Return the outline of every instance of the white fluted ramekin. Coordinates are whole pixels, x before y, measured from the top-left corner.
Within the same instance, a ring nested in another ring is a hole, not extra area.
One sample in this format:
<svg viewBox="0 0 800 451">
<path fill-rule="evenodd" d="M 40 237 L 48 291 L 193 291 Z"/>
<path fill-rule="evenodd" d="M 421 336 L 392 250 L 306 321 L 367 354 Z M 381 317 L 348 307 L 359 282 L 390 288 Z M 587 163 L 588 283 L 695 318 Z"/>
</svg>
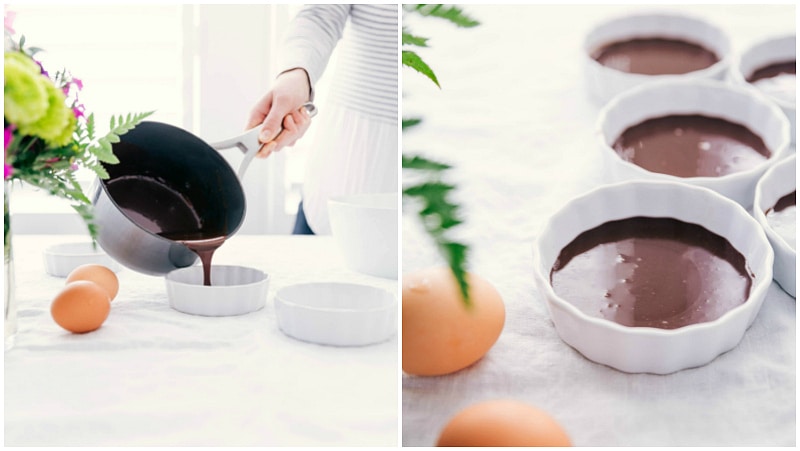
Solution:
<svg viewBox="0 0 800 451">
<path fill-rule="evenodd" d="M 211 269 L 211 286 L 203 286 L 203 269 L 201 264 L 174 270 L 167 274 L 165 278 L 168 297 L 170 305 L 173 309 L 184 313 L 203 316 L 233 316 L 247 314 L 261 309 L 266 305 L 270 276 L 259 269 L 249 267 L 214 265 Z"/>
<path fill-rule="evenodd" d="M 319 344 L 337 346 L 363 346 L 386 341 L 396 333 L 397 325 L 398 306 L 396 296 L 387 290 L 371 286 L 347 283 L 320 282 L 293 285 L 280 289 L 275 296 L 275 309 L 279 327 L 286 335 L 299 340 Z"/>
<path fill-rule="evenodd" d="M 706 364 L 737 345 L 759 312 L 772 280 L 773 252 L 759 224 L 738 204 L 708 189 L 675 182 L 633 181 L 599 187 L 570 201 L 547 221 L 535 244 L 535 277 L 539 290 L 543 295 L 557 333 L 568 344 L 592 361 L 607 365 L 624 372 L 665 374 Z M 732 309 L 716 320 L 668 330 L 648 327 L 628 327 L 606 319 L 589 316 L 556 294 L 550 282 L 551 270 L 562 249 L 581 233 L 607 222 L 636 216 L 667 217 L 699 225 L 729 241 L 745 258 L 746 264 L 754 276 L 749 296 L 744 303 Z"/>
<path fill-rule="evenodd" d="M 666 80 L 644 84 L 617 96 L 600 111 L 597 124 L 599 145 L 605 165 L 605 179 L 610 182 L 641 179 L 652 180 L 677 181 L 711 189 L 739 203 L 747 209 L 752 205 L 755 186 L 760 177 L 772 163 L 782 158 L 788 151 L 790 143 L 790 129 L 787 118 L 773 102 L 749 89 L 714 80 Z M 771 153 L 769 158 L 750 169 L 717 177 L 679 177 L 667 174 L 652 172 L 633 163 L 623 160 L 612 147 L 617 138 L 627 129 L 646 120 L 671 115 L 689 115 L 693 114 L 722 119 L 745 126 L 761 138 Z"/>
<path fill-rule="evenodd" d="M 98 246 L 94 247 L 90 241 L 85 242 L 63 243 L 51 246 L 45 249 L 44 254 L 45 269 L 48 274 L 57 277 L 67 277 L 73 270 L 79 266 L 87 264 L 97 264 L 105 266 L 115 272 L 119 272 L 123 267 L 107 254 Z"/>
<path fill-rule="evenodd" d="M 773 207 L 778 200 L 796 190 L 796 156 L 793 155 L 777 163 L 764 174 L 756 186 L 753 214 L 765 231 L 775 253 L 775 259 L 773 268 L 774 278 L 779 285 L 791 296 L 796 297 L 796 249 L 788 244 L 785 240 L 770 227 L 765 214 L 767 210 Z"/>
<path fill-rule="evenodd" d="M 709 79 L 724 80 L 731 65 L 731 47 L 729 38 L 723 30 L 706 20 L 681 13 L 665 12 L 633 14 L 614 18 L 603 22 L 594 27 L 585 38 L 582 58 L 587 92 L 598 104 L 604 104 L 617 95 L 634 87 L 651 81 L 676 78 L 681 79 Z M 656 38 L 679 39 L 700 45 L 715 53 L 720 60 L 708 68 L 683 74 L 671 75 L 649 75 L 629 73 L 606 67 L 591 57 L 592 53 L 603 45 L 629 40 L 634 38 Z"/>
<path fill-rule="evenodd" d="M 768 65 L 792 60 L 796 60 L 796 35 L 792 34 L 787 36 L 771 37 L 751 46 L 740 55 L 730 71 L 730 77 L 735 83 L 753 88 L 766 95 L 780 107 L 786 115 L 791 126 L 791 137 L 792 143 L 796 143 L 796 98 L 792 100 L 770 95 L 751 84 L 747 80 L 755 71 Z"/>
</svg>

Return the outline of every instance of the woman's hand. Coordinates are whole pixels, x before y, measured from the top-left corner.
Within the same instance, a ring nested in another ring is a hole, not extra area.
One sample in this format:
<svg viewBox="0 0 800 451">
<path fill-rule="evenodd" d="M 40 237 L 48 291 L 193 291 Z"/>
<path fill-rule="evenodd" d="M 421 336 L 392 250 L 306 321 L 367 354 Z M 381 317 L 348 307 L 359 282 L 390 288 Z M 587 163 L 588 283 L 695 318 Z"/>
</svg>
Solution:
<svg viewBox="0 0 800 451">
<path fill-rule="evenodd" d="M 291 146 L 304 135 L 310 124 L 311 118 L 303 105 L 309 100 L 310 90 L 310 81 L 304 69 L 296 68 L 280 74 L 276 79 L 274 87 L 258 101 L 251 112 L 246 129 L 250 129 L 261 124 L 261 132 L 258 139 L 263 144 L 256 156 L 263 159 L 286 146 Z M 283 131 L 279 133 L 282 125 Z"/>
</svg>

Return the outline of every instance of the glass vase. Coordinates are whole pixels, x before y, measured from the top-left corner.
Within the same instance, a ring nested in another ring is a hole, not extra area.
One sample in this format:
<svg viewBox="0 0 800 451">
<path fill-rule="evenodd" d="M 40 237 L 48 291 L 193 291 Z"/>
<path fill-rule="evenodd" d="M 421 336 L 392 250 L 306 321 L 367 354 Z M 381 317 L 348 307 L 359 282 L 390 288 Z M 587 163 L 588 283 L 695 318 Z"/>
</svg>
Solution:
<svg viewBox="0 0 800 451">
<path fill-rule="evenodd" d="M 13 347 L 15 335 L 17 330 L 15 288 L 14 265 L 12 242 L 12 230 L 10 222 L 9 205 L 9 200 L 11 189 L 11 181 L 7 180 L 4 183 L 4 287 L 4 341 L 5 351 Z"/>
</svg>

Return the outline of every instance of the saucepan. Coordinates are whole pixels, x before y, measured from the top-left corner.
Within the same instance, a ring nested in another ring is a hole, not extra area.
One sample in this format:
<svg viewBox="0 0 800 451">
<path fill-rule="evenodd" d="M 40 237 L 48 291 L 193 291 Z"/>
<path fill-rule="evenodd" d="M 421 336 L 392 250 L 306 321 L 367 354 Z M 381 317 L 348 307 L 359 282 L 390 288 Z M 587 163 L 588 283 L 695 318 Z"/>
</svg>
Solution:
<svg viewBox="0 0 800 451">
<path fill-rule="evenodd" d="M 113 144 L 113 152 L 119 160 L 119 164 L 103 164 L 110 178 L 96 180 L 92 189 L 95 222 L 98 226 L 97 242 L 107 254 L 126 267 L 139 272 L 152 275 L 164 275 L 176 269 L 193 265 L 199 257 L 192 250 L 169 237 L 201 230 L 205 236 L 230 237 L 239 229 L 245 217 L 246 203 L 243 189 L 240 181 L 262 144 L 258 141 L 259 126 L 239 136 L 217 143 L 209 144 L 186 130 L 168 124 L 145 121 L 121 137 L 120 142 Z M 217 150 L 237 148 L 245 154 L 237 174 Z M 317 111 L 313 104 L 307 103 L 304 107 L 313 118 Z"/>
</svg>

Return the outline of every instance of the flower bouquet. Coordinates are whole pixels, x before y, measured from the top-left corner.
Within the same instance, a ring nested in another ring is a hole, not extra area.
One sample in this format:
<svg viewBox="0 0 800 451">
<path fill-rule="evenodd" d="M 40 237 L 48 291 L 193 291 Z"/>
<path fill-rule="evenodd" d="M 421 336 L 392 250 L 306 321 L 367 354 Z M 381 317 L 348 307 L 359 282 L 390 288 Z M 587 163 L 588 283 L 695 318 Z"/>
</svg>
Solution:
<svg viewBox="0 0 800 451">
<path fill-rule="evenodd" d="M 13 263 L 9 209 L 9 193 L 11 183 L 16 180 L 40 189 L 67 200 L 86 223 L 93 243 L 98 235 L 90 199 L 86 196 L 76 177 L 76 170 L 87 167 L 101 178 L 109 178 L 102 163 L 115 164 L 119 161 L 113 154 L 112 144 L 120 141 L 119 137 L 133 128 L 152 112 L 111 117 L 109 132 L 101 136 L 96 134 L 94 115 L 88 113 L 78 97 L 83 87 L 82 81 L 63 69 L 51 75 L 35 57 L 41 49 L 25 46 L 24 35 L 15 40 L 13 26 L 13 13 L 6 12 L 4 23 L 4 263 L 5 345 L 8 350 L 16 329 L 15 315 Z"/>
<path fill-rule="evenodd" d="M 81 167 L 90 169 L 101 178 L 109 178 L 102 163 L 113 164 L 119 163 L 112 151 L 112 143 L 119 142 L 119 136 L 130 130 L 152 112 L 112 117 L 109 132 L 102 136 L 96 134 L 94 114 L 87 114 L 84 105 L 80 102 L 79 94 L 83 86 L 82 81 L 63 69 L 52 75 L 34 57 L 41 49 L 25 46 L 24 35 L 15 42 L 14 33 L 6 17 L 4 64 L 4 181 L 19 180 L 69 201 L 84 220 L 93 239 L 97 233 L 91 210 L 91 204 L 75 176 L 75 171 Z M 6 236 L 8 233 L 8 218 L 6 213 Z M 7 238 L 3 244 L 9 245 Z"/>
</svg>

